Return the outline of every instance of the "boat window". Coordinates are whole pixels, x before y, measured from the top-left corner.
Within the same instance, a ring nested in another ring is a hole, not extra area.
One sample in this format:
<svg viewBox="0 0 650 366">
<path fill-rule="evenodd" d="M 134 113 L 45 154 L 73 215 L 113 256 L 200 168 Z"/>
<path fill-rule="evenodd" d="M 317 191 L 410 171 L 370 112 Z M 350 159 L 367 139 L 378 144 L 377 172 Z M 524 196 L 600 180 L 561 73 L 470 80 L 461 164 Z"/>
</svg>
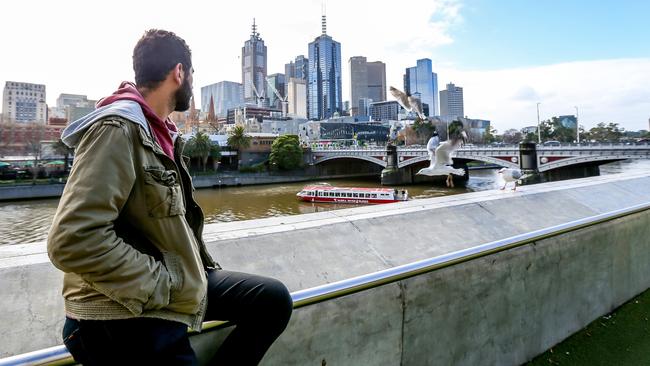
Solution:
<svg viewBox="0 0 650 366">
<path fill-rule="evenodd" d="M 353 193 L 353 197 L 356 198 L 358 198 L 359 194 L 358 196 L 358 193 Z"/>
<path fill-rule="evenodd" d="M 352 193 L 347 193 L 347 197 L 351 197 L 350 198 L 352 197 Z"/>
<path fill-rule="evenodd" d="M 340 193 L 336 192 L 335 195 L 335 197 L 340 197 Z"/>
<path fill-rule="evenodd" d="M 377 194 L 373 194 L 375 193 L 371 194 L 371 198 L 377 198 Z"/>
</svg>

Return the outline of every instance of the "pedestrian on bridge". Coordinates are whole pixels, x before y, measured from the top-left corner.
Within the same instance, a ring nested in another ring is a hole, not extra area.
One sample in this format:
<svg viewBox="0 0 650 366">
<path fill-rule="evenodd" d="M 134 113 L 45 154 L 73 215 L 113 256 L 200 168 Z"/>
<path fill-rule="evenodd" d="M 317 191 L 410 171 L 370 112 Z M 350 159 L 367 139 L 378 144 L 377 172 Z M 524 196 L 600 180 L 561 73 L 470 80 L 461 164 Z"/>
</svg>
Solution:
<svg viewBox="0 0 650 366">
<path fill-rule="evenodd" d="M 188 326 L 200 332 L 203 320 L 221 320 L 234 322 L 235 327 L 218 350 L 211 364 L 230 365 L 256 365 L 285 328 L 292 312 L 292 300 L 286 287 L 275 279 L 224 270 L 212 259 L 202 238 L 204 216 L 193 196 L 192 181 L 181 153 L 184 144 L 179 132 L 169 116 L 173 111 L 184 111 L 189 108 L 192 95 L 193 69 L 190 50 L 185 41 L 173 33 L 162 30 L 149 30 L 138 42 L 132 55 L 136 84 L 124 82 L 114 94 L 101 100 L 94 112 L 72 123 L 64 130 L 62 138 L 67 145 L 74 148 L 76 157 L 48 236 L 48 253 L 53 264 L 65 273 L 63 283 L 66 317 L 63 331 L 64 343 L 76 361 L 86 365 L 197 365 L 197 359 L 190 345 L 187 332 Z"/>
</svg>

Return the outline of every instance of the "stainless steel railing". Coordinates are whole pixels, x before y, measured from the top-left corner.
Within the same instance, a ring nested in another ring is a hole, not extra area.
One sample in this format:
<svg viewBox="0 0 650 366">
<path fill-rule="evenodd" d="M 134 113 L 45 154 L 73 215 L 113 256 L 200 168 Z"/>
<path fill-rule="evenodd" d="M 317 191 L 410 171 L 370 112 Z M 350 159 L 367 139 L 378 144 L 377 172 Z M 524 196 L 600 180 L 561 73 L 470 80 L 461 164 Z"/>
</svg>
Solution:
<svg viewBox="0 0 650 366">
<path fill-rule="evenodd" d="M 599 224 L 644 211 L 650 210 L 650 202 L 581 219 L 519 235 L 415 262 L 315 287 L 291 293 L 295 308 L 311 305 L 396 282 L 474 259 L 486 256 L 545 239 Z M 1 359 L 0 366 L 35 365 L 69 365 L 75 363 L 63 345 Z M 220 329 L 228 326 L 229 322 L 219 322 L 212 321 L 204 323 L 204 331 Z"/>
</svg>

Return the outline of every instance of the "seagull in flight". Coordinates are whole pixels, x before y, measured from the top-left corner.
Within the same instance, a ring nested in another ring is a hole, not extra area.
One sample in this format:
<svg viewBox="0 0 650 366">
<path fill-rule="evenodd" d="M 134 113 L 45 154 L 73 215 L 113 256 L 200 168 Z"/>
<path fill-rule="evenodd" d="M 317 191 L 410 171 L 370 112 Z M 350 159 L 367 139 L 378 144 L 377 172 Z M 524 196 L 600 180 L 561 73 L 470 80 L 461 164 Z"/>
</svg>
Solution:
<svg viewBox="0 0 650 366">
<path fill-rule="evenodd" d="M 516 191 L 517 185 L 518 182 L 531 176 L 530 174 L 523 174 L 520 169 L 516 168 L 503 168 L 498 171 L 499 174 L 501 174 L 505 182 L 501 190 L 505 190 L 507 183 L 514 182 L 514 186 L 513 191 Z"/>
<path fill-rule="evenodd" d="M 435 154 L 431 158 L 429 167 L 421 169 L 415 174 L 420 175 L 435 176 L 442 175 L 446 175 L 447 177 L 446 183 L 448 187 L 454 187 L 452 176 L 453 175 L 465 176 L 465 172 L 464 169 L 451 167 L 453 164 L 452 155 L 467 139 L 467 134 L 461 130 L 461 132 L 450 139 L 439 144 L 435 149 Z"/>
<path fill-rule="evenodd" d="M 407 94 L 391 86 L 390 88 L 390 92 L 400 105 L 407 111 L 416 113 L 421 120 L 427 120 L 427 118 L 424 114 L 422 108 L 422 104 L 419 98 L 407 95 Z"/>
</svg>

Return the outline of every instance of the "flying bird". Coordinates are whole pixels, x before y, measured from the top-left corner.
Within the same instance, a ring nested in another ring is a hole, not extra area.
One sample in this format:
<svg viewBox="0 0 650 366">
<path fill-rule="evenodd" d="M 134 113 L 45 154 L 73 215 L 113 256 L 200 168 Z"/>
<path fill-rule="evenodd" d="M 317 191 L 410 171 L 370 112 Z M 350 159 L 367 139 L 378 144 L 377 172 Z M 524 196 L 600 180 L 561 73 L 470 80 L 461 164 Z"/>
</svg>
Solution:
<svg viewBox="0 0 650 366">
<path fill-rule="evenodd" d="M 390 88 L 390 92 L 400 105 L 408 112 L 413 112 L 417 114 L 420 119 L 425 120 L 427 119 L 422 110 L 422 104 L 419 98 L 409 96 L 405 93 L 391 86 Z"/>
<path fill-rule="evenodd" d="M 453 187 L 452 175 L 465 176 L 465 170 L 461 168 L 454 168 L 450 165 L 453 165 L 452 155 L 467 139 L 466 131 L 461 131 L 460 133 L 450 139 L 439 144 L 437 148 L 435 148 L 435 155 L 432 156 L 429 167 L 421 169 L 415 174 L 420 175 L 434 176 L 445 175 L 447 176 L 446 183 L 448 187 Z"/>
<path fill-rule="evenodd" d="M 517 187 L 517 183 L 524 179 L 525 179 L 531 176 L 530 174 L 523 174 L 520 169 L 516 168 L 503 168 L 498 171 L 499 174 L 501 174 L 505 182 L 501 190 L 505 190 L 507 183 L 514 182 L 514 188 L 511 190 L 515 191 Z"/>
<path fill-rule="evenodd" d="M 435 158 L 435 151 L 438 146 L 439 146 L 440 142 L 439 137 L 437 131 L 434 131 L 432 137 L 428 140 L 426 148 L 429 155 L 429 158 L 431 162 L 430 166 L 432 166 Z"/>
</svg>

